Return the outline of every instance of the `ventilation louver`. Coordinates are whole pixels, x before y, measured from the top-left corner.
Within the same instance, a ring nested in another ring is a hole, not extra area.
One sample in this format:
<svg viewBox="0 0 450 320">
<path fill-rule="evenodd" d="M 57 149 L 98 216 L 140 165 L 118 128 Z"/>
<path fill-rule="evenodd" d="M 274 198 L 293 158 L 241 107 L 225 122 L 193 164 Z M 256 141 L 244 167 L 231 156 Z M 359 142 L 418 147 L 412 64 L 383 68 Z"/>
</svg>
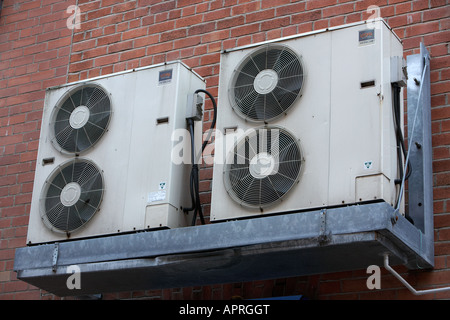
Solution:
<svg viewBox="0 0 450 320">
<path fill-rule="evenodd" d="M 77 158 L 57 167 L 46 182 L 41 197 L 41 217 L 47 227 L 56 232 L 67 233 L 71 233 L 86 224 L 95 214 L 99 209 L 103 197 L 104 189 L 104 183 L 101 171 L 97 167 L 93 162 Z"/>
<path fill-rule="evenodd" d="M 261 209 L 274 204 L 281 200 L 299 180 L 299 177 L 302 165 L 302 155 L 298 141 L 294 136 L 284 129 L 275 127 L 254 129 L 236 143 L 227 160 L 227 164 L 224 168 L 224 182 L 226 190 L 234 200 L 242 206 Z"/>
<path fill-rule="evenodd" d="M 273 44 L 263 46 L 248 55 L 234 72 L 229 89 L 229 95 L 231 106 L 240 116 L 249 121 L 262 122 L 269 122 L 286 113 L 296 100 L 300 97 L 304 79 L 304 71 L 302 63 L 298 55 L 286 46 Z"/>
<path fill-rule="evenodd" d="M 54 111 L 50 125 L 51 125 L 53 132 L 52 142 L 55 147 L 62 152 L 69 153 L 80 153 L 92 147 L 102 136 L 107 129 L 111 115 L 111 102 L 109 96 L 106 91 L 99 86 L 90 84 L 79 86 L 68 92 L 59 102 Z"/>
</svg>

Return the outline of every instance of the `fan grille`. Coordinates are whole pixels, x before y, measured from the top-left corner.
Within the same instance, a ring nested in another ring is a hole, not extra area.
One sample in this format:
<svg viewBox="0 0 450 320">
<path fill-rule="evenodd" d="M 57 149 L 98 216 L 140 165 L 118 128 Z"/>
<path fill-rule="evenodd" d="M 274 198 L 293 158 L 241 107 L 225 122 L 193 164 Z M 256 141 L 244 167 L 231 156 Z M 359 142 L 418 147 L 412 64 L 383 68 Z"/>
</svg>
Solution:
<svg viewBox="0 0 450 320">
<path fill-rule="evenodd" d="M 78 229 L 87 223 L 95 214 L 99 209 L 103 197 L 104 189 L 103 177 L 101 172 L 93 162 L 77 158 L 66 163 L 57 168 L 50 176 L 46 182 L 41 197 L 41 217 L 47 227 L 56 232 L 66 233 L 70 233 Z"/>
<path fill-rule="evenodd" d="M 73 90 L 69 91 L 60 101 L 56 107 L 50 124 L 53 129 L 54 135 L 51 140 L 54 146 L 61 151 L 69 153 L 80 153 L 92 147 L 102 136 L 107 129 L 111 115 L 111 102 L 108 94 L 100 86 L 91 84 L 77 87 Z"/>
<path fill-rule="evenodd" d="M 285 129 L 272 127 L 273 128 L 261 128 L 252 130 L 237 142 L 233 150 L 229 155 L 224 171 L 224 182 L 226 190 L 231 197 L 238 203 L 246 207 L 257 208 L 262 209 L 281 201 L 284 197 L 298 181 L 302 165 L 302 156 L 299 144 L 296 138 Z"/>
<path fill-rule="evenodd" d="M 229 90 L 230 103 L 233 109 L 242 117 L 247 120 L 267 123 L 286 113 L 296 100 L 300 97 L 304 79 L 304 69 L 301 61 L 297 54 L 289 48 L 283 45 L 279 45 L 269 44 L 256 50 L 246 57 L 240 65 L 234 72 Z"/>
</svg>

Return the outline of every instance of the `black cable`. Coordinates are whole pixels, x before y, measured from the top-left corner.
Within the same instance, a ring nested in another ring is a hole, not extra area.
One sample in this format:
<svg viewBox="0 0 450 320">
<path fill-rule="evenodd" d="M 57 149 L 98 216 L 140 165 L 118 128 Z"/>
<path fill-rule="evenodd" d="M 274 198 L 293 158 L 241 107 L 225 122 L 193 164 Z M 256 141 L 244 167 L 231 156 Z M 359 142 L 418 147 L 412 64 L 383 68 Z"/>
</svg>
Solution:
<svg viewBox="0 0 450 320">
<path fill-rule="evenodd" d="M 410 176 L 412 172 L 412 166 L 408 160 L 406 169 L 406 173 L 403 172 L 402 153 L 406 160 L 407 156 L 407 153 L 401 128 L 400 115 L 401 117 L 400 106 L 400 100 L 401 88 L 398 84 L 394 83 L 393 85 L 393 111 L 394 123 L 395 131 L 397 139 L 397 150 L 400 178 L 395 180 L 395 184 L 400 184 L 403 180 L 403 175 L 405 174 L 404 178 L 405 182 Z M 405 213 L 405 218 L 414 224 L 413 220 L 409 215 L 409 213 Z M 395 206 L 399 205 L 398 204 L 398 199 Z"/>
<path fill-rule="evenodd" d="M 194 214 L 192 220 L 192 225 L 196 224 L 197 215 L 199 216 L 202 224 L 205 224 L 201 205 L 199 189 L 199 170 L 198 165 L 195 158 L 195 150 L 194 127 L 194 119 L 187 119 L 189 131 L 191 138 L 191 157 L 192 167 L 190 177 L 190 190 L 192 205 L 190 208 L 184 208 L 184 213 L 194 210 Z M 211 93 L 203 89 L 199 89 L 195 91 L 195 94 L 202 92 L 209 96 L 213 104 L 214 112 L 213 120 L 211 124 L 210 131 L 207 139 L 203 142 L 201 152 L 202 154 L 205 149 L 211 135 L 211 131 L 215 126 L 216 121 L 217 105 L 215 100 Z"/>
<path fill-rule="evenodd" d="M 403 172 L 403 164 L 401 160 L 402 153 L 406 160 L 407 154 L 406 148 L 405 146 L 403 134 L 401 130 L 400 115 L 401 117 L 400 108 L 400 99 L 401 87 L 397 84 L 393 84 L 393 98 L 394 102 L 393 105 L 394 113 L 393 111 L 394 117 L 395 131 L 397 139 L 397 143 L 398 157 L 399 164 L 400 178 L 395 180 L 395 183 L 398 184 L 402 182 L 403 176 L 405 173 L 405 182 L 410 177 L 412 170 L 412 166 L 409 161 L 406 169 L 406 173 Z"/>
<path fill-rule="evenodd" d="M 194 194 L 194 172 L 193 167 L 191 170 L 189 186 L 190 187 L 190 191 L 192 206 L 189 208 L 185 208 L 182 210 L 186 213 L 195 209 L 195 199 L 196 201 Z M 194 154 L 195 148 L 194 132 L 193 127 L 193 121 L 192 119 L 188 119 L 188 126 L 189 132 L 191 139 L 191 162 L 194 166 L 195 162 L 195 152 Z"/>
<path fill-rule="evenodd" d="M 399 98 L 399 89 L 401 89 L 397 86 L 399 85 L 393 84 L 393 110 L 394 126 L 394 130 L 396 135 L 397 149 L 397 159 L 399 174 L 399 178 L 395 180 L 395 184 L 399 184 L 402 182 L 403 176 L 403 164 L 401 160 L 402 158 L 402 151 L 401 142 L 402 138 L 400 134 L 402 133 L 399 129 L 400 126 L 399 121 L 399 102 L 398 104 Z"/>
<path fill-rule="evenodd" d="M 216 121 L 217 108 L 217 104 L 215 99 L 211 93 L 206 90 L 202 89 L 199 89 L 195 91 L 196 94 L 200 92 L 202 92 L 209 96 L 213 104 L 213 108 L 214 112 L 213 116 L 213 120 L 211 124 L 210 129 L 211 130 L 215 127 Z M 202 153 L 204 150 L 209 140 L 209 136 L 203 143 L 202 148 Z"/>
</svg>

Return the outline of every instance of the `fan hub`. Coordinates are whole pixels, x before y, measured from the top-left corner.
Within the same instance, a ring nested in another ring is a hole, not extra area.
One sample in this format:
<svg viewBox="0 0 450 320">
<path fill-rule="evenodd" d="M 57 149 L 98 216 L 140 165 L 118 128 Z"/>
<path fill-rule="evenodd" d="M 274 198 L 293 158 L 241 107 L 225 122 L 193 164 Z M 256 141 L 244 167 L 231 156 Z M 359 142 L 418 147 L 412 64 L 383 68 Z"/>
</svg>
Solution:
<svg viewBox="0 0 450 320">
<path fill-rule="evenodd" d="M 272 155 L 265 152 L 261 152 L 256 155 L 251 159 L 249 167 L 249 171 L 252 176 L 257 179 L 262 179 L 270 175 L 276 174 L 278 170 L 277 166 L 277 162 Z"/>
<path fill-rule="evenodd" d="M 88 121 L 90 116 L 90 112 L 87 106 L 81 105 L 74 109 L 70 116 L 69 120 L 70 126 L 74 129 L 79 129 L 83 127 Z"/>
<path fill-rule="evenodd" d="M 60 200 L 62 204 L 66 207 L 70 207 L 76 204 L 80 198 L 81 194 L 81 188 L 79 184 L 75 182 L 69 182 L 63 189 L 60 196 Z"/>
<path fill-rule="evenodd" d="M 253 85 L 256 92 L 260 94 L 267 94 L 273 91 L 277 85 L 278 83 L 278 76 L 277 72 L 271 69 L 265 69 L 258 73 L 258 74 L 255 78 Z"/>
</svg>

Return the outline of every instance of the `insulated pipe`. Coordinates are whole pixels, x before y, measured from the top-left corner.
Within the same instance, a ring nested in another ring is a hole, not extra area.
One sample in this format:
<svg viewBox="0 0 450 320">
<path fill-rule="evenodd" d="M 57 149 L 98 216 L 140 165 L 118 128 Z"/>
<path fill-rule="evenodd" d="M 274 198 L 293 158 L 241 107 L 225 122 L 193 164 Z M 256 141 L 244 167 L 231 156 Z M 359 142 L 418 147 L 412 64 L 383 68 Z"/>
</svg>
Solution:
<svg viewBox="0 0 450 320">
<path fill-rule="evenodd" d="M 415 295 L 422 295 L 439 292 L 445 291 L 449 291 L 450 287 L 445 287 L 432 289 L 424 290 L 417 290 L 412 287 L 406 280 L 393 269 L 390 267 L 389 262 L 389 254 L 385 253 L 384 256 L 384 265 L 385 269 L 389 271 L 391 273 L 404 285 Z"/>
</svg>

